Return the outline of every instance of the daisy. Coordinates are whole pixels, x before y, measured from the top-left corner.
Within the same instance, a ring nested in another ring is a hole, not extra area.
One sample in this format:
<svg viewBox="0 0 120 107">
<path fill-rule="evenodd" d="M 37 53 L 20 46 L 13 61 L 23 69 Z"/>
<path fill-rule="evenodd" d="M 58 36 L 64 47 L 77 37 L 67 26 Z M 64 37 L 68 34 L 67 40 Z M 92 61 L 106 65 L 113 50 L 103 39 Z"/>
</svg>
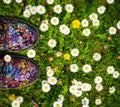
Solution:
<svg viewBox="0 0 120 107">
<path fill-rule="evenodd" d="M 25 10 L 30 10 L 30 9 L 32 6 L 31 5 L 27 5 L 25 8 Z"/>
<path fill-rule="evenodd" d="M 89 99 L 86 97 L 85 96 L 82 100 L 82 104 L 84 105 L 88 105 L 89 103 Z"/>
<path fill-rule="evenodd" d="M 23 101 L 23 97 L 22 96 L 18 96 L 16 99 L 16 101 L 18 101 L 20 103 L 24 102 Z"/>
<path fill-rule="evenodd" d="M 68 13 L 72 13 L 74 9 L 73 5 L 71 4 L 66 4 L 65 9 Z"/>
<path fill-rule="evenodd" d="M 14 100 L 13 102 L 12 100 L 11 106 L 14 107 L 20 107 L 20 103 L 16 100 Z"/>
<path fill-rule="evenodd" d="M 27 56 L 27 57 L 32 58 L 34 58 L 36 55 L 36 51 L 32 49 L 30 49 L 29 51 L 28 49 Z"/>
<path fill-rule="evenodd" d="M 115 27 L 110 27 L 109 29 L 109 33 L 112 35 L 116 34 L 117 30 Z"/>
<path fill-rule="evenodd" d="M 51 70 L 51 68 L 52 67 L 48 66 L 46 68 L 47 72 L 49 70 Z"/>
<path fill-rule="evenodd" d="M 83 27 L 88 27 L 89 25 L 89 23 L 87 19 L 83 19 L 82 22 L 81 22 Z"/>
<path fill-rule="evenodd" d="M 81 89 L 82 83 L 81 81 L 77 81 L 76 80 L 75 85 L 77 88 L 77 89 Z"/>
<path fill-rule="evenodd" d="M 85 28 L 83 31 L 83 35 L 85 36 L 89 36 L 91 34 L 91 30 L 89 28 Z"/>
<path fill-rule="evenodd" d="M 119 77 L 120 75 L 120 73 L 117 71 L 116 70 L 113 74 L 113 78 L 115 78 L 115 79 Z"/>
<path fill-rule="evenodd" d="M 77 64 L 71 64 L 70 67 L 70 71 L 74 73 L 78 72 L 78 70 L 79 68 Z"/>
<path fill-rule="evenodd" d="M 81 87 L 81 90 L 84 91 L 90 91 L 91 89 L 91 85 L 87 83 L 83 83 Z"/>
<path fill-rule="evenodd" d="M 100 99 L 96 99 L 95 102 L 96 105 L 101 105 L 102 104 L 102 100 Z"/>
<path fill-rule="evenodd" d="M 48 20 L 46 19 L 42 21 L 42 23 L 47 24 L 48 24 Z"/>
<path fill-rule="evenodd" d="M 5 55 L 4 58 L 5 63 L 6 62 L 10 62 L 11 60 L 11 56 L 9 55 Z"/>
<path fill-rule="evenodd" d="M 68 35 L 70 32 L 70 28 L 64 24 L 60 25 L 59 29 L 61 33 L 65 34 L 63 35 Z"/>
<path fill-rule="evenodd" d="M 79 55 L 79 50 L 76 48 L 75 48 L 71 50 L 71 54 L 74 58 L 75 57 Z"/>
<path fill-rule="evenodd" d="M 98 15 L 96 13 L 92 13 L 89 17 L 92 21 L 98 19 Z"/>
<path fill-rule="evenodd" d="M 47 4 L 53 4 L 54 2 L 54 0 L 46 0 Z"/>
<path fill-rule="evenodd" d="M 100 76 L 96 76 L 96 78 L 94 80 L 95 83 L 98 84 L 102 82 L 102 77 Z"/>
<path fill-rule="evenodd" d="M 71 85 L 73 86 L 70 86 L 69 91 L 71 94 L 75 95 L 75 90 L 76 92 L 77 88 L 75 85 Z"/>
<path fill-rule="evenodd" d="M 74 79 L 70 82 L 77 87 L 76 85 L 78 81 L 75 79 Z"/>
<path fill-rule="evenodd" d="M 103 89 L 103 88 L 102 84 L 97 84 L 95 88 L 96 88 L 97 91 L 102 91 Z"/>
<path fill-rule="evenodd" d="M 61 57 L 62 56 L 62 52 L 56 52 L 56 57 Z"/>
<path fill-rule="evenodd" d="M 92 21 L 93 26 L 99 26 L 100 24 L 99 20 L 97 19 Z"/>
<path fill-rule="evenodd" d="M 59 18 L 55 17 L 52 17 L 50 21 L 52 25 L 54 25 L 55 26 L 59 24 Z"/>
<path fill-rule="evenodd" d="M 118 21 L 117 24 L 117 29 L 120 29 L 120 21 Z"/>
<path fill-rule="evenodd" d="M 64 100 L 64 96 L 62 95 L 57 96 L 59 97 L 58 100 L 58 102 L 59 100 L 62 104 Z"/>
<path fill-rule="evenodd" d="M 109 4 L 113 4 L 115 0 L 107 0 L 105 1 Z"/>
<path fill-rule="evenodd" d="M 108 66 L 107 69 L 108 74 L 113 74 L 115 70 L 113 66 Z"/>
<path fill-rule="evenodd" d="M 54 71 L 51 69 L 52 70 L 47 70 L 47 75 L 48 77 L 52 77 L 54 75 Z"/>
<path fill-rule="evenodd" d="M 82 91 L 80 90 L 76 90 L 74 94 L 76 97 L 80 97 L 82 95 Z"/>
<path fill-rule="evenodd" d="M 57 78 L 55 77 L 48 77 L 48 83 L 51 85 L 55 85 L 57 82 Z"/>
<path fill-rule="evenodd" d="M 99 53 L 94 53 L 93 58 L 95 61 L 99 61 L 101 58 L 101 54 Z"/>
<path fill-rule="evenodd" d="M 92 69 L 91 65 L 87 64 L 85 64 L 82 69 L 83 69 L 83 72 L 88 73 L 92 71 Z"/>
<path fill-rule="evenodd" d="M 51 38 L 48 42 L 48 46 L 51 48 L 57 47 L 56 46 L 57 43 L 56 40 L 52 39 Z"/>
<path fill-rule="evenodd" d="M 63 106 L 61 102 L 60 101 L 56 101 L 53 103 L 53 107 L 62 107 Z"/>
<path fill-rule="evenodd" d="M 23 13 L 24 17 L 29 18 L 30 18 L 31 14 L 29 10 L 26 9 Z"/>
<path fill-rule="evenodd" d="M 10 4 L 11 2 L 11 0 L 4 0 L 2 1 L 6 4 Z"/>
<path fill-rule="evenodd" d="M 33 15 L 37 13 L 37 9 L 36 6 L 31 6 L 30 9 L 31 14 Z"/>
<path fill-rule="evenodd" d="M 89 105 L 82 105 L 82 107 L 89 107 Z"/>
<path fill-rule="evenodd" d="M 58 4 L 59 5 L 55 5 L 54 7 L 54 11 L 55 13 L 60 14 L 62 11 L 62 6 Z"/>
<path fill-rule="evenodd" d="M 21 0 L 14 0 L 18 3 L 21 3 L 23 1 Z"/>
<path fill-rule="evenodd" d="M 42 80 L 42 85 L 47 84 L 48 84 L 48 81 L 46 80 Z"/>
<path fill-rule="evenodd" d="M 106 11 L 106 7 L 103 5 L 97 8 L 97 12 L 100 14 L 102 14 Z"/>
<path fill-rule="evenodd" d="M 47 92 L 51 91 L 49 90 L 51 89 L 49 84 L 47 83 L 45 84 L 43 84 L 42 87 L 42 91 L 47 93 Z"/>
<path fill-rule="evenodd" d="M 113 86 L 109 88 L 109 93 L 112 94 L 116 91 L 115 87 Z"/>
<path fill-rule="evenodd" d="M 42 15 L 46 12 L 46 10 L 44 6 L 43 5 L 39 5 L 38 7 L 37 5 L 37 12 Z"/>
<path fill-rule="evenodd" d="M 42 22 L 39 28 L 42 32 L 44 32 L 48 31 L 48 27 L 49 28 L 47 24 L 43 23 Z"/>
</svg>

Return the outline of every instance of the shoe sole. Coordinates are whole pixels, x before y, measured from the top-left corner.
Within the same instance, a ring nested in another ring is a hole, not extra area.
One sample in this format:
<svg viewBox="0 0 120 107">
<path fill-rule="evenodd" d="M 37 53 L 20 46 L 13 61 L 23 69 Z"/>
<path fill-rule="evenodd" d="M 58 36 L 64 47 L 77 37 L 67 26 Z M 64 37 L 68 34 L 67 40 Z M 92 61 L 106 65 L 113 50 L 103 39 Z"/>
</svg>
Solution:
<svg viewBox="0 0 120 107">
<path fill-rule="evenodd" d="M 39 33 L 37 29 L 31 24 L 26 21 L 24 21 L 21 19 L 9 17 L 0 17 L 0 51 L 9 51 L 11 52 L 24 50 L 28 48 L 33 48 L 38 43 L 39 39 Z"/>
</svg>

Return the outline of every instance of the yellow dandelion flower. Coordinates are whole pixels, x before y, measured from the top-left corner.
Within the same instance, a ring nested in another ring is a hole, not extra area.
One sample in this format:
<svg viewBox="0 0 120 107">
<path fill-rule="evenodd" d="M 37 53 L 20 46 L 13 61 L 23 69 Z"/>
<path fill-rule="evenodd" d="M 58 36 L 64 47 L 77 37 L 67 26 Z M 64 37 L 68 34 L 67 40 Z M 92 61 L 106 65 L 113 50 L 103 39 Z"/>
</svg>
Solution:
<svg viewBox="0 0 120 107">
<path fill-rule="evenodd" d="M 12 101 L 16 99 L 16 98 L 15 94 L 10 94 L 8 98 L 8 99 Z"/>
<path fill-rule="evenodd" d="M 80 27 L 80 21 L 76 19 L 74 20 L 73 20 L 72 25 L 73 29 L 74 27 L 75 29 Z"/>
<path fill-rule="evenodd" d="M 70 58 L 70 54 L 66 53 L 65 55 L 64 53 L 64 58 L 65 60 L 69 60 Z"/>
</svg>

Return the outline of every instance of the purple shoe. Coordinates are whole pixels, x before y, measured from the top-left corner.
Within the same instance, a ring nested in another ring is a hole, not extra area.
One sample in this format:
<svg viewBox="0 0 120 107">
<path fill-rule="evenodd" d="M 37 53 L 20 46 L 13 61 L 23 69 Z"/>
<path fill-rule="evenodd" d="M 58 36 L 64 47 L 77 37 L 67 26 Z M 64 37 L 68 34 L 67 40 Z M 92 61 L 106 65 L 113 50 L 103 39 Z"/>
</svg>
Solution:
<svg viewBox="0 0 120 107">
<path fill-rule="evenodd" d="M 39 34 L 37 30 L 36 30 L 34 26 L 27 22 L 22 20 L 22 19 L 13 18 L 9 17 L 0 17 L 0 51 L 19 51 L 29 48 L 33 47 L 38 43 L 39 39 Z"/>
<path fill-rule="evenodd" d="M 34 83 L 38 80 L 40 73 L 40 71 L 37 65 L 30 59 L 26 58 L 27 57 L 12 54 L 6 55 L 2 54 L 1 56 L 0 54 L 0 89 L 5 90 L 12 89 L 16 89 L 20 88 L 25 87 Z"/>
</svg>

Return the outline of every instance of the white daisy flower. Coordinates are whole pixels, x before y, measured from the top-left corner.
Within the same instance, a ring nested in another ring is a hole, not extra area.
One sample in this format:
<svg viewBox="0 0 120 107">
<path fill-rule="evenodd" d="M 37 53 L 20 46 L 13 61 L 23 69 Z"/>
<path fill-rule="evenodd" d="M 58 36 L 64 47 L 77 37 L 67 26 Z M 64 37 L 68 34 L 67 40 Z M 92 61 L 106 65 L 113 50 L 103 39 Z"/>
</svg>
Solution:
<svg viewBox="0 0 120 107">
<path fill-rule="evenodd" d="M 57 78 L 55 77 L 48 77 L 48 83 L 51 85 L 55 85 L 57 82 Z"/>
<path fill-rule="evenodd" d="M 53 4 L 54 2 L 54 0 L 46 0 L 47 4 Z"/>
<path fill-rule="evenodd" d="M 74 9 L 73 5 L 72 4 L 68 4 L 65 6 L 65 10 L 69 13 L 72 13 Z"/>
<path fill-rule="evenodd" d="M 92 13 L 89 17 L 92 21 L 98 19 L 98 15 L 96 13 Z"/>
<path fill-rule="evenodd" d="M 4 0 L 2 1 L 6 4 L 10 4 L 11 2 L 11 0 Z"/>
<path fill-rule="evenodd" d="M 75 79 L 74 79 L 71 81 L 73 85 L 77 85 L 76 84 L 78 81 Z"/>
<path fill-rule="evenodd" d="M 14 107 L 20 107 L 20 103 L 16 100 L 14 100 L 13 102 L 12 100 L 11 106 Z"/>
<path fill-rule="evenodd" d="M 97 91 L 102 91 L 103 89 L 103 88 L 102 84 L 97 84 L 95 88 L 96 88 Z"/>
<path fill-rule="evenodd" d="M 83 27 L 88 27 L 89 25 L 89 23 L 87 19 L 83 19 L 81 23 Z"/>
<path fill-rule="evenodd" d="M 54 71 L 51 69 L 52 70 L 47 70 L 47 75 L 48 77 L 52 77 L 54 75 Z"/>
<path fill-rule="evenodd" d="M 99 53 L 94 53 L 93 58 L 95 61 L 99 61 L 101 58 L 101 54 Z"/>
<path fill-rule="evenodd" d="M 69 89 L 69 92 L 74 95 L 75 95 L 75 90 L 76 92 L 77 88 L 75 85 L 71 85 Z"/>
<path fill-rule="evenodd" d="M 53 103 L 53 107 L 62 107 L 63 105 L 60 101 L 56 101 Z"/>
<path fill-rule="evenodd" d="M 116 91 L 115 87 L 113 86 L 109 88 L 109 93 L 112 94 Z"/>
<path fill-rule="evenodd" d="M 107 0 L 105 1 L 109 4 L 113 4 L 115 0 Z"/>
<path fill-rule="evenodd" d="M 118 71 L 115 71 L 113 74 L 113 78 L 116 78 L 114 79 L 119 78 L 120 74 Z"/>
<path fill-rule="evenodd" d="M 54 11 L 55 13 L 60 14 L 62 11 L 62 6 L 58 4 L 59 5 L 55 5 L 54 7 Z"/>
<path fill-rule="evenodd" d="M 88 73 L 92 71 L 92 69 L 91 65 L 87 64 L 85 64 L 82 69 L 83 69 L 83 72 Z"/>
<path fill-rule="evenodd" d="M 18 101 L 20 103 L 24 102 L 23 101 L 23 97 L 22 96 L 18 96 L 16 99 L 16 101 Z"/>
<path fill-rule="evenodd" d="M 56 46 L 57 43 L 56 40 L 52 39 L 51 38 L 48 42 L 48 46 L 51 48 L 57 47 Z"/>
<path fill-rule="evenodd" d="M 70 71 L 74 73 L 78 72 L 78 70 L 79 68 L 77 64 L 71 64 L 70 67 Z"/>
<path fill-rule="evenodd" d="M 76 97 L 80 97 L 82 95 L 82 91 L 80 90 L 76 90 L 74 94 Z"/>
<path fill-rule="evenodd" d="M 39 28 L 42 32 L 44 32 L 48 31 L 48 27 L 49 28 L 47 24 L 43 23 L 42 22 Z"/>
<path fill-rule="evenodd" d="M 64 24 L 60 25 L 59 29 L 61 33 L 65 34 L 63 35 L 68 35 L 70 32 L 70 28 Z"/>
<path fill-rule="evenodd" d="M 92 21 L 93 26 L 99 26 L 100 25 L 100 21 L 97 19 Z"/>
<path fill-rule="evenodd" d="M 47 66 L 46 69 L 47 71 L 53 69 L 49 66 Z"/>
<path fill-rule="evenodd" d="M 37 13 L 37 7 L 35 6 L 31 6 L 30 9 L 31 14 L 34 15 Z"/>
<path fill-rule="evenodd" d="M 25 10 L 29 10 L 29 12 L 31 7 L 33 7 L 31 5 L 27 5 L 26 7 L 25 5 Z"/>
<path fill-rule="evenodd" d="M 9 55 L 5 55 L 4 58 L 5 63 L 6 62 L 10 62 L 11 60 L 11 56 Z"/>
<path fill-rule="evenodd" d="M 89 28 L 85 28 L 83 31 L 83 35 L 85 36 L 89 36 L 91 34 L 91 30 Z"/>
<path fill-rule="evenodd" d="M 30 49 L 29 51 L 28 49 L 27 56 L 27 57 L 32 58 L 34 58 L 36 55 L 36 51 L 32 49 Z"/>
<path fill-rule="evenodd" d="M 108 74 L 113 74 L 115 70 L 113 66 L 108 66 L 107 69 Z"/>
<path fill-rule="evenodd" d="M 44 6 L 43 5 L 39 5 L 38 7 L 37 5 L 37 12 L 42 15 L 46 12 L 46 10 Z"/>
<path fill-rule="evenodd" d="M 47 24 L 48 24 L 48 20 L 46 19 L 42 21 L 42 23 Z"/>
<path fill-rule="evenodd" d="M 55 26 L 59 24 L 59 18 L 55 17 L 52 17 L 50 21 L 52 25 L 54 25 Z"/>
<path fill-rule="evenodd" d="M 75 87 L 76 85 L 77 89 L 81 89 L 82 83 L 81 81 L 77 81 L 76 83 L 75 81 Z"/>
<path fill-rule="evenodd" d="M 64 100 L 64 96 L 62 95 L 57 96 L 59 97 L 58 100 L 58 102 L 59 100 L 62 104 Z"/>
<path fill-rule="evenodd" d="M 46 93 L 50 91 L 51 88 L 49 84 L 47 83 L 45 84 L 43 84 L 42 87 L 42 91 Z"/>
<path fill-rule="evenodd" d="M 71 55 L 75 57 L 79 55 L 79 50 L 76 48 L 75 48 L 71 50 Z"/>
<path fill-rule="evenodd" d="M 117 30 L 115 27 L 110 27 L 109 30 L 109 34 L 113 35 L 116 34 Z"/>
<path fill-rule="evenodd" d="M 23 1 L 21 0 L 14 0 L 18 3 L 21 3 Z"/>
<path fill-rule="evenodd" d="M 31 14 L 29 10 L 26 9 L 23 13 L 24 17 L 29 18 L 30 18 Z"/>
<path fill-rule="evenodd" d="M 102 100 L 100 99 L 95 99 L 95 104 L 97 105 L 101 105 L 102 104 Z"/>
<path fill-rule="evenodd" d="M 85 96 L 82 100 L 82 104 L 84 105 L 88 105 L 89 103 L 89 99 L 86 97 Z"/>
<path fill-rule="evenodd" d="M 82 107 L 89 107 L 89 105 L 82 105 Z"/>
<path fill-rule="evenodd" d="M 106 11 L 106 7 L 103 5 L 97 8 L 97 12 L 100 14 L 102 14 Z"/>
<path fill-rule="evenodd" d="M 91 89 L 91 85 L 87 83 L 82 83 L 81 90 L 84 91 L 90 91 Z"/>
<path fill-rule="evenodd" d="M 102 83 L 102 77 L 100 76 L 96 76 L 94 80 L 95 83 L 97 84 Z"/>
<path fill-rule="evenodd" d="M 118 21 L 117 24 L 117 29 L 120 29 L 120 21 Z"/>
<path fill-rule="evenodd" d="M 46 80 L 42 80 L 42 85 L 47 84 L 48 84 L 48 81 Z"/>
</svg>

